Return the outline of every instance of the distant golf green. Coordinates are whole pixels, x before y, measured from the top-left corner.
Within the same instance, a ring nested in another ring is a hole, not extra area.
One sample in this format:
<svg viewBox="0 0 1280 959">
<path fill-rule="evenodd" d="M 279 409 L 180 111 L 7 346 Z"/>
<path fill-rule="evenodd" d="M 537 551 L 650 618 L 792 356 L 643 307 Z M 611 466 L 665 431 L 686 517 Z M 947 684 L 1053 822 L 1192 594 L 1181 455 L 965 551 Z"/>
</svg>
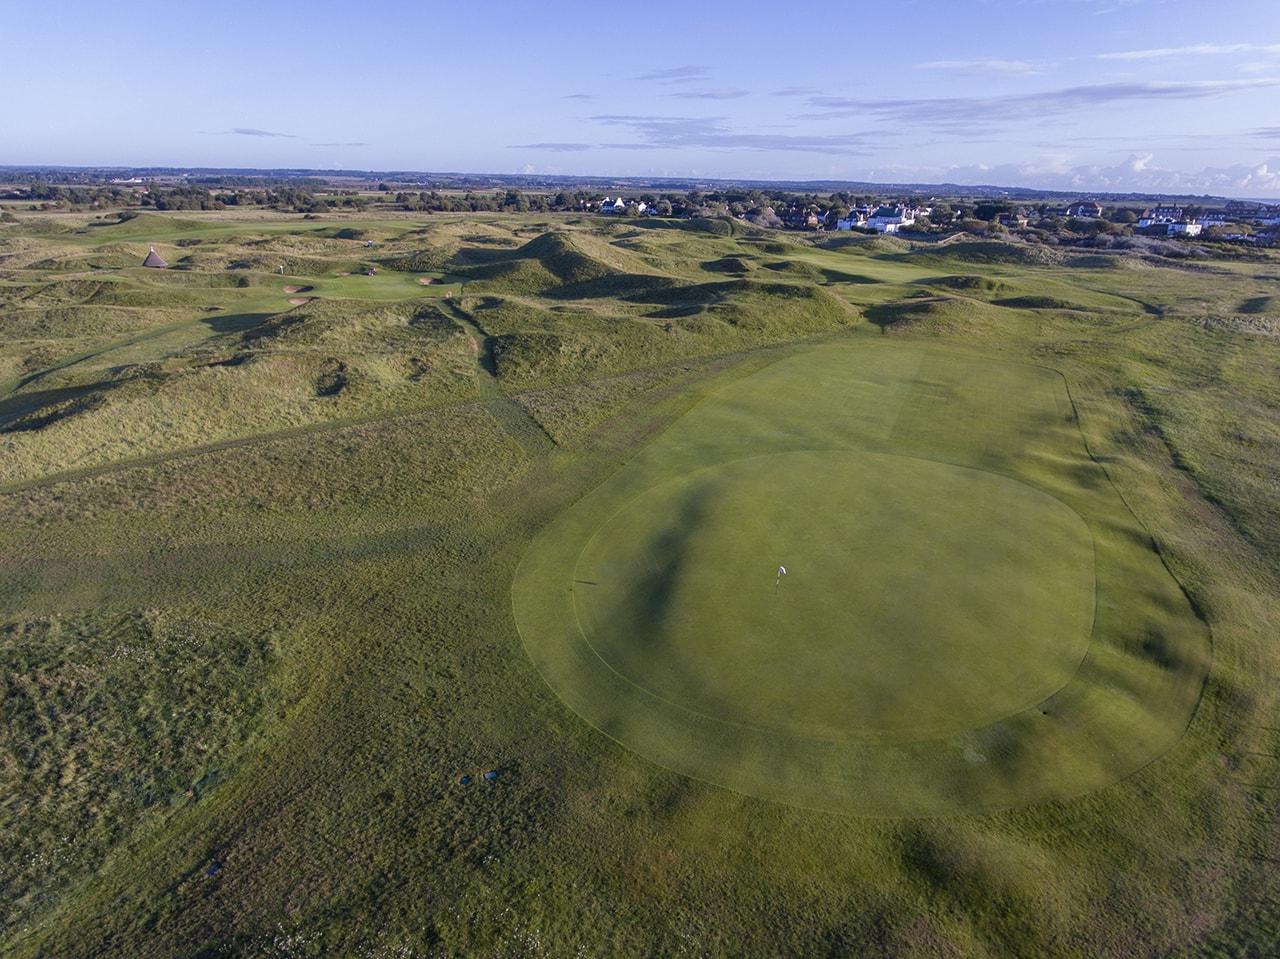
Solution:
<svg viewBox="0 0 1280 959">
<path fill-rule="evenodd" d="M 552 687 L 577 713 L 627 746 L 676 771 L 775 800 L 857 813 L 900 815 L 1000 807 L 1086 791 L 1129 773 L 1174 743 L 1191 715 L 1207 666 L 1207 632 L 1082 441 L 1062 379 L 1053 371 L 894 344 L 809 349 L 728 385 L 693 409 L 612 478 L 555 520 L 532 545 L 513 586 L 517 622 L 529 653 Z"/>
</svg>

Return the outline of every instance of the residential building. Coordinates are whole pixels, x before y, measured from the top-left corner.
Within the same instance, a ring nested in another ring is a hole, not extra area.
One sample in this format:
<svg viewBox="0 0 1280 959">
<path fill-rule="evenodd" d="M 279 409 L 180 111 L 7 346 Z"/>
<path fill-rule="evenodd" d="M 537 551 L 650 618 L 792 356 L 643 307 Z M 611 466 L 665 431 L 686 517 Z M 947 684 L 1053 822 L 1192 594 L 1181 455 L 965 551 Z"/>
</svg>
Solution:
<svg viewBox="0 0 1280 959">
<path fill-rule="evenodd" d="M 1198 219 L 1185 217 L 1182 207 L 1158 206 L 1144 212 L 1137 223 L 1137 230 L 1149 234 L 1171 236 L 1198 236 L 1202 231 L 1203 225 Z"/>
<path fill-rule="evenodd" d="M 1103 208 L 1101 204 L 1095 201 L 1080 201 L 1067 207 L 1065 211 L 1066 216 L 1072 218 L 1100 218 L 1103 213 Z"/>
<path fill-rule="evenodd" d="M 862 228 L 866 226 L 867 220 L 867 216 L 865 212 L 857 209 L 852 209 L 844 216 L 837 219 L 835 228 L 839 231 L 848 231 L 857 228 Z"/>
<path fill-rule="evenodd" d="M 1224 212 L 1228 214 L 1228 219 L 1235 222 L 1252 221 L 1280 217 L 1280 206 L 1253 201 L 1231 200 L 1226 203 Z"/>
<path fill-rule="evenodd" d="M 866 221 L 866 226 L 882 233 L 898 233 L 902 227 L 914 225 L 915 219 L 915 210 L 901 206 L 880 206 Z"/>
<path fill-rule="evenodd" d="M 1185 221 L 1184 212 L 1181 207 L 1159 206 L 1144 211 L 1137 224 L 1138 229 L 1146 229 L 1153 226 L 1166 225 L 1170 223 Z"/>
</svg>

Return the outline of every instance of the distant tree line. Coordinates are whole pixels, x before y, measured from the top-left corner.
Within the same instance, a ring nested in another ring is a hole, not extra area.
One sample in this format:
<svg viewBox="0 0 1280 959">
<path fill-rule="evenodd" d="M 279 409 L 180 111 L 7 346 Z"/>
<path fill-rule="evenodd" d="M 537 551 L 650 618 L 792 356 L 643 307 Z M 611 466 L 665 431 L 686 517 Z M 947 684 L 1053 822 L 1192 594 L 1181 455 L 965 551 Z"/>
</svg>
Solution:
<svg viewBox="0 0 1280 959">
<path fill-rule="evenodd" d="M 93 186 L 73 184 L 54 184 L 41 180 L 34 180 L 25 186 L 14 191 L 14 199 L 26 199 L 56 206 L 79 207 L 118 205 L 127 205 L 134 200 L 134 193 L 126 188 L 115 186 Z"/>
</svg>

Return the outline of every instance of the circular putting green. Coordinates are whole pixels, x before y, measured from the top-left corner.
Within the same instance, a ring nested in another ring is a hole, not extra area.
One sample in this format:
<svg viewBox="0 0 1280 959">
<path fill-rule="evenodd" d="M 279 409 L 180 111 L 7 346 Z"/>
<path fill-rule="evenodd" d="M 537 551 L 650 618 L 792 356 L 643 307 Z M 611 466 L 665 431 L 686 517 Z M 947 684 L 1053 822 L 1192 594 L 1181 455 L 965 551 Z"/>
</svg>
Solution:
<svg viewBox="0 0 1280 959">
<path fill-rule="evenodd" d="M 559 515 L 533 540 L 513 583 L 514 614 L 525 648 L 549 686 L 576 713 L 626 747 L 669 769 L 758 797 L 846 813 L 888 816 L 967 813 L 1077 795 L 1133 772 L 1176 744 L 1195 708 L 1208 666 L 1208 634 L 1141 527 L 1084 445 L 1060 376 L 1040 368 L 895 345 L 808 349 L 731 383 L 705 398 L 605 482 Z"/>
<path fill-rule="evenodd" d="M 595 532 L 576 564 L 574 604 L 584 638 L 613 671 L 665 701 L 718 720 L 827 739 L 897 739 L 950 733 L 989 723 L 1045 699 L 1068 682 L 1088 647 L 1093 610 L 1093 556 L 1089 531 L 1081 518 L 1057 500 L 1023 483 L 988 472 L 908 457 L 840 451 L 775 454 L 738 460 L 664 483 L 636 498 Z"/>
</svg>

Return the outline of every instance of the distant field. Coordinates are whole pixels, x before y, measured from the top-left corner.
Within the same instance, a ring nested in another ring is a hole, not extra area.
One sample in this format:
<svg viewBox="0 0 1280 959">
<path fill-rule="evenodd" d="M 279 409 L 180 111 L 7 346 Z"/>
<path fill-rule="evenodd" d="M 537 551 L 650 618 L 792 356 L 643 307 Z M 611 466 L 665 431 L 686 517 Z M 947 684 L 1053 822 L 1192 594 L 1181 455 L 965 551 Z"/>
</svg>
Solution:
<svg viewBox="0 0 1280 959">
<path fill-rule="evenodd" d="M 45 215 L 19 210 L 0 235 L 0 954 L 19 956 L 1081 956 L 1262 955 L 1280 938 L 1280 722 L 1280 490 L 1280 260 L 1267 251 L 1175 257 L 965 238 L 939 244 L 758 230 L 739 221 L 504 215 L 302 216 L 271 213 Z M 153 245 L 170 269 L 140 268 Z"/>
</svg>

